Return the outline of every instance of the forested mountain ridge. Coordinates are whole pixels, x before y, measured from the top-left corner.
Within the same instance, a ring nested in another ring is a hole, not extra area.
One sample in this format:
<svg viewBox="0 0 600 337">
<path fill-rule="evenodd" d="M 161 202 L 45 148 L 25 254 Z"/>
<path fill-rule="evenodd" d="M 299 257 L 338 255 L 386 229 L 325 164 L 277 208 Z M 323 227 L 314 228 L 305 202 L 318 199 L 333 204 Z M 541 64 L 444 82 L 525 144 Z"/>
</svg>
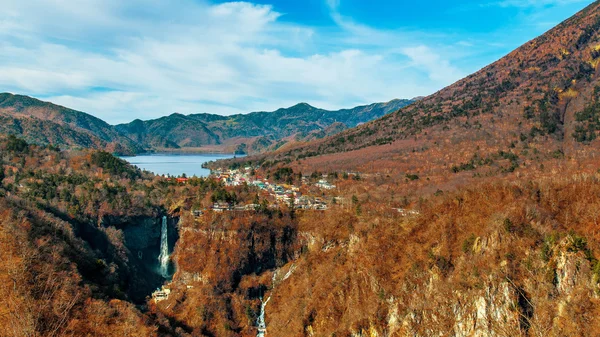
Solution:
<svg viewBox="0 0 600 337">
<path fill-rule="evenodd" d="M 384 103 L 379 103 L 347 109 L 332 111 L 316 108 L 303 102 L 288 108 L 282 108 L 272 112 L 256 112 L 226 116 L 203 114 L 182 115 L 178 113 L 148 121 L 136 120 L 130 123 L 117 125 L 116 129 L 147 148 L 200 148 L 204 146 L 217 145 L 232 151 L 236 150 L 252 153 L 260 152 L 280 146 L 286 142 L 297 142 L 309 139 L 321 138 L 372 120 L 411 104 L 414 100 L 402 100 L 397 99 Z"/>
<path fill-rule="evenodd" d="M 141 146 L 118 132 L 110 125 L 100 119 L 85 113 L 26 96 L 7 93 L 0 93 L 0 134 L 13 134 L 24 138 L 31 142 L 42 144 L 51 144 L 55 146 L 73 148 L 85 148 L 102 149 L 112 152 L 127 154 L 133 154 L 143 151 Z"/>
</svg>

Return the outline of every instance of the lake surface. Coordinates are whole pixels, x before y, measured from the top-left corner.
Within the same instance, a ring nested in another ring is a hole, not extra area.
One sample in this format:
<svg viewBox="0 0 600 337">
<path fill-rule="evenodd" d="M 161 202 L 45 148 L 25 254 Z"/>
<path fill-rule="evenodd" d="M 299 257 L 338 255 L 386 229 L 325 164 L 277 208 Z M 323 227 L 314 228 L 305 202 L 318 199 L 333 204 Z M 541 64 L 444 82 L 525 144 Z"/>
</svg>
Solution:
<svg viewBox="0 0 600 337">
<path fill-rule="evenodd" d="M 165 175 L 178 176 L 185 174 L 190 177 L 192 176 L 205 177 L 210 174 L 210 170 L 202 168 L 202 164 L 211 161 L 222 159 L 234 158 L 234 154 L 146 154 L 130 157 L 120 157 L 123 159 L 140 168 L 154 173 L 158 175 Z"/>
</svg>

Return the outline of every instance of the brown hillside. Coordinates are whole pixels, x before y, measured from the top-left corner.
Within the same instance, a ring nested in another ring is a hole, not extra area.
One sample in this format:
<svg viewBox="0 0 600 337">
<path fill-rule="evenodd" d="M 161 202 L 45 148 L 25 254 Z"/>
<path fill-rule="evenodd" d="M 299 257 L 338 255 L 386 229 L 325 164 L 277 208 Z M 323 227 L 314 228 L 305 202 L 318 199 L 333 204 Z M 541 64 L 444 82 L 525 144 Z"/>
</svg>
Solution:
<svg viewBox="0 0 600 337">
<path fill-rule="evenodd" d="M 19 136 L 33 143 L 45 145 L 50 144 L 64 148 L 91 148 L 126 154 L 132 154 L 142 151 L 142 147 L 118 132 L 111 126 L 105 122 L 88 114 L 50 103 L 41 101 L 27 96 L 0 93 L 0 134 L 11 134 Z"/>
<path fill-rule="evenodd" d="M 527 43 L 493 64 L 414 104 L 371 122 L 330 137 L 256 159 L 287 163 L 292 162 L 303 170 L 356 169 L 367 171 L 406 171 L 411 169 L 448 171 L 455 165 L 467 164 L 476 155 L 482 157 L 497 155 L 501 151 L 517 155 L 516 164 L 538 160 L 537 151 L 549 156 L 554 153 L 570 157 L 589 156 L 597 151 L 598 115 L 598 65 L 600 61 L 600 4 L 595 2 L 588 7 L 543 35 Z M 483 166 L 474 162 L 475 167 Z"/>
</svg>

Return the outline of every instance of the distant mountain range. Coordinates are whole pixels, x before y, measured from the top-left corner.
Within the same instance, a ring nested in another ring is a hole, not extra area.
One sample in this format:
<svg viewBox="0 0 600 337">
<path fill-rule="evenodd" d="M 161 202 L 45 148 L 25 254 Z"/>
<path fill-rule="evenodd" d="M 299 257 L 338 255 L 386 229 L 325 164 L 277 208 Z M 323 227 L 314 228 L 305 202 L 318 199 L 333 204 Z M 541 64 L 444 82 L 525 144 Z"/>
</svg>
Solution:
<svg viewBox="0 0 600 337">
<path fill-rule="evenodd" d="M 200 114 L 184 115 L 176 113 L 169 116 L 147 121 L 136 120 L 130 123 L 117 125 L 115 129 L 149 150 L 221 148 L 227 151 L 236 151 L 254 153 L 276 148 L 286 143 L 322 138 L 375 119 L 401 108 L 413 102 L 413 100 L 401 100 L 397 99 L 386 103 L 379 103 L 347 109 L 332 111 L 317 108 L 305 103 L 301 103 L 289 108 L 284 108 L 271 112 L 257 112 L 227 116 L 208 114 Z"/>
<path fill-rule="evenodd" d="M 289 108 L 270 112 L 257 112 L 227 116 L 211 114 L 200 114 L 184 115 L 177 113 L 149 121 L 135 120 L 130 123 L 112 126 L 101 120 L 86 113 L 74 110 L 26 96 L 4 93 L 0 95 L 0 134 L 15 134 L 33 143 L 56 145 L 65 148 L 91 148 L 102 149 L 121 154 L 133 154 L 151 151 L 203 151 L 256 153 L 279 147 L 283 144 L 329 136 L 346 129 L 377 118 L 410 104 L 414 100 L 397 100 L 335 111 L 329 111 L 313 107 L 305 103 L 301 103 Z"/>
</svg>

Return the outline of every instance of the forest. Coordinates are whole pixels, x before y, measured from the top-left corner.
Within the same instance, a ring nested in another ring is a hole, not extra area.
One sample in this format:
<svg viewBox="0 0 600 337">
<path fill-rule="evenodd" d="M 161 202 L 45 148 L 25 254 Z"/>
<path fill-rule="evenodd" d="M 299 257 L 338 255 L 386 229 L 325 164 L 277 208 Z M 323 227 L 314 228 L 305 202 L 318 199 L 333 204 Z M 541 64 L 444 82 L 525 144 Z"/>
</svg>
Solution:
<svg viewBox="0 0 600 337">
<path fill-rule="evenodd" d="M 325 211 L 297 211 L 284 206 L 264 207 L 244 213 L 207 211 L 194 216 L 193 209 L 208 208 L 216 200 L 265 204 L 267 200 L 252 186 L 229 187 L 214 179 L 192 178 L 185 184 L 146 173 L 109 154 L 90 150 L 76 152 L 32 145 L 12 136 L 0 142 L 2 169 L 0 238 L 2 250 L 0 295 L 8 301 L 0 309 L 2 329 L 10 336 L 256 336 L 258 319 L 263 307 L 268 333 L 275 336 L 406 336 L 452 335 L 529 336 L 549 335 L 592 336 L 600 327 L 600 236 L 597 225 L 599 218 L 600 173 L 590 168 L 576 168 L 558 164 L 564 159 L 554 158 L 554 173 L 528 172 L 522 168 L 476 179 L 466 186 L 432 190 L 438 183 L 408 171 L 401 178 L 367 173 L 329 172 L 326 176 L 339 187 L 328 193 L 342 200 Z M 158 233 L 159 218 L 164 215 L 173 220 L 177 236 L 171 258 L 175 271 L 170 279 L 162 278 L 137 257 L 130 231 L 143 219 Z M 255 173 L 285 181 L 298 176 L 291 168 L 281 167 Z M 474 167 L 447 174 L 463 174 L 485 169 L 485 160 L 475 156 L 470 162 Z M 171 291 L 167 299 L 155 302 L 150 293 L 162 285 Z"/>
</svg>

